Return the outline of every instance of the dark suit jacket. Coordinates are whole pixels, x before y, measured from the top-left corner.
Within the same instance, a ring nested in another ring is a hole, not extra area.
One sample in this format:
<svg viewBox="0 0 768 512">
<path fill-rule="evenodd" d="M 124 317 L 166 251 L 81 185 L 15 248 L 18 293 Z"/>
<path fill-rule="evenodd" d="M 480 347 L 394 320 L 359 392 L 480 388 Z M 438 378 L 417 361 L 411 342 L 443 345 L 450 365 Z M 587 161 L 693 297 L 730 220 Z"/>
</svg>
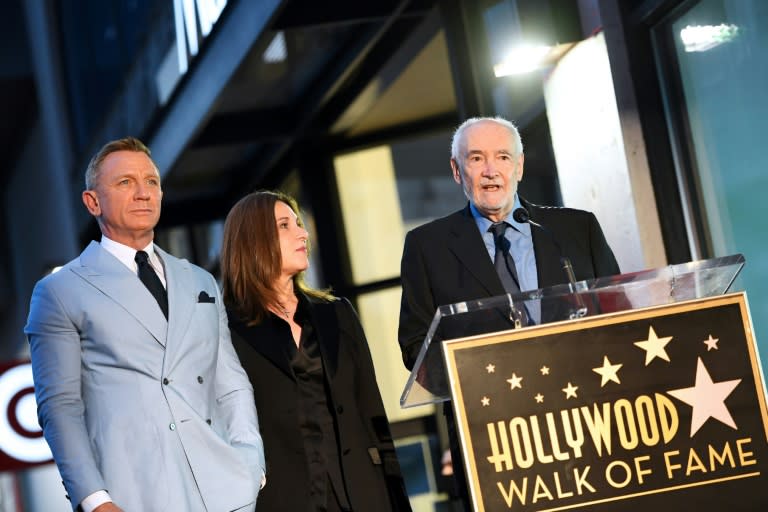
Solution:
<svg viewBox="0 0 768 512">
<path fill-rule="evenodd" d="M 502 295 L 505 291 L 490 259 L 468 204 L 464 209 L 416 228 L 407 234 L 401 263 L 402 297 L 398 337 L 406 366 L 412 368 L 437 307 L 458 302 Z M 532 225 L 532 233 L 539 289 L 568 282 L 560 262 L 560 253 L 552 238 L 558 241 L 564 255 L 570 258 L 577 281 L 618 274 L 619 267 L 595 216 L 590 212 L 575 209 L 538 206 L 521 199 L 522 204 L 528 211 L 532 220 L 548 228 L 553 237 Z"/>
<path fill-rule="evenodd" d="M 312 323 L 316 330 L 334 417 L 338 431 L 343 476 L 352 510 L 377 512 L 410 511 L 409 504 L 381 398 L 377 385 L 371 356 L 361 324 L 351 304 L 344 298 L 329 303 L 311 300 L 302 296 L 302 304 L 308 306 Z M 286 350 L 276 337 L 274 319 L 267 319 L 258 326 L 250 327 L 237 320 L 235 313 L 229 311 L 233 344 L 252 383 L 265 450 L 267 484 L 259 495 L 257 510 L 296 512 L 306 510 L 309 499 L 308 471 L 297 411 L 298 401 L 296 382 Z"/>
</svg>

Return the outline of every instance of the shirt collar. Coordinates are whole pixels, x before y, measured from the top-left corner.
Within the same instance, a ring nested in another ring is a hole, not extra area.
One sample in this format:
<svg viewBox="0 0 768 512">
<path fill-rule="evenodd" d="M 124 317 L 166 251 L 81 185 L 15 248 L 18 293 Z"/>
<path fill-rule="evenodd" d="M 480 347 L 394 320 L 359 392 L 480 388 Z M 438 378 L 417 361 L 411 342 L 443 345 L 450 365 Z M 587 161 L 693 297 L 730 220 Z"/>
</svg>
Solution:
<svg viewBox="0 0 768 512">
<path fill-rule="evenodd" d="M 125 265 L 129 268 L 135 271 L 136 269 L 135 257 L 137 250 L 133 248 L 112 240 L 103 234 L 100 243 L 103 248 L 109 252 Z M 157 266 L 155 262 L 160 261 L 154 250 L 154 243 L 150 242 L 143 250 L 148 254 L 149 260 L 157 271 Z"/>
<path fill-rule="evenodd" d="M 106 235 L 102 235 L 101 242 L 102 247 L 117 255 L 129 255 L 131 259 L 133 259 L 137 250 L 133 248 L 110 239 Z M 154 242 L 151 241 L 143 250 L 151 257 L 154 255 Z"/>
<path fill-rule="evenodd" d="M 514 200 L 514 206 L 510 212 L 504 220 L 518 231 L 524 235 L 531 236 L 531 229 L 529 223 L 520 223 L 513 219 L 513 212 L 517 209 L 523 207 L 517 193 L 515 193 Z M 489 219 L 483 216 L 478 210 L 474 204 L 470 201 L 469 205 L 471 214 L 482 233 L 486 232 L 493 222 Z"/>
</svg>

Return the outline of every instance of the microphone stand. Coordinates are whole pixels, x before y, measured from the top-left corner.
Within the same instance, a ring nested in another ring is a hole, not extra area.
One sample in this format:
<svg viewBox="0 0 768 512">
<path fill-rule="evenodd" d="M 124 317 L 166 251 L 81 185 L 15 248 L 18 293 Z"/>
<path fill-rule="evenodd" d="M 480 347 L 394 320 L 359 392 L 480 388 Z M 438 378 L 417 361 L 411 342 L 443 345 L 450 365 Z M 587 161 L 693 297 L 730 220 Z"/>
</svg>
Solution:
<svg viewBox="0 0 768 512">
<path fill-rule="evenodd" d="M 532 220 L 526 208 L 520 207 L 513 212 L 513 216 L 514 220 L 520 223 L 527 223 L 540 229 L 548 235 L 556 247 L 560 256 L 560 261 L 561 267 L 566 275 L 571 293 L 575 296 L 577 303 L 577 309 L 569 315 L 570 319 L 579 318 L 586 316 L 588 310 L 582 296 L 576 285 L 576 279 L 572 264 L 569 258 L 565 256 L 560 245 L 552 232 L 544 226 Z"/>
</svg>

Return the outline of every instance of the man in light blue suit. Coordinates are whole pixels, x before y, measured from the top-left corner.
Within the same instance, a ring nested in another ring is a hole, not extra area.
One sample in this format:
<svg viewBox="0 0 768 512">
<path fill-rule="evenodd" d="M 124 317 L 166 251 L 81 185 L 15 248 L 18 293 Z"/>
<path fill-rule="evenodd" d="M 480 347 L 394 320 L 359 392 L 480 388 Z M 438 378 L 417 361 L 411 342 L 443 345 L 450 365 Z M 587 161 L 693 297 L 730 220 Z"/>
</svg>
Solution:
<svg viewBox="0 0 768 512">
<path fill-rule="evenodd" d="M 264 482 L 264 456 L 251 386 L 232 347 L 224 305 L 214 278 L 201 268 L 167 254 L 153 243 L 154 229 L 160 217 L 162 193 L 159 174 L 147 148 L 138 139 L 128 138 L 108 143 L 93 158 L 86 172 L 86 189 L 81 196 L 89 212 L 97 219 L 103 236 L 100 243 L 92 242 L 79 257 L 36 284 L 25 329 L 30 344 L 39 419 L 74 509 L 89 512 L 233 511 L 254 509 L 259 488 Z"/>
</svg>

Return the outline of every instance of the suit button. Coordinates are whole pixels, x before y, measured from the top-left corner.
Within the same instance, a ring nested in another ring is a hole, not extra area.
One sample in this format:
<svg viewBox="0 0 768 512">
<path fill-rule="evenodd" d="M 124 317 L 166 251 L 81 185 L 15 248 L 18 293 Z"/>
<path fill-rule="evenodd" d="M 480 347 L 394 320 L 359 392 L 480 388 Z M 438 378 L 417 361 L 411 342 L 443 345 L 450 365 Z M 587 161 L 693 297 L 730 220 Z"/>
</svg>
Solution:
<svg viewBox="0 0 768 512">
<path fill-rule="evenodd" d="M 164 385 L 168 385 L 169 383 L 169 379 L 165 378 L 164 378 L 162 382 L 163 382 Z"/>
<path fill-rule="evenodd" d="M 339 414 L 343 413 L 344 409 L 342 405 L 339 405 L 337 408 L 337 413 L 339 413 Z"/>
<path fill-rule="evenodd" d="M 169 429 L 172 431 L 173 431 L 177 428 L 176 427 L 175 423 L 170 423 L 169 425 Z"/>
<path fill-rule="evenodd" d="M 202 384 L 204 381 L 203 377 L 202 376 L 198 376 L 197 379 L 198 383 Z"/>
<path fill-rule="evenodd" d="M 211 425 L 212 422 L 211 419 L 207 419 L 206 422 L 208 425 Z"/>
</svg>

